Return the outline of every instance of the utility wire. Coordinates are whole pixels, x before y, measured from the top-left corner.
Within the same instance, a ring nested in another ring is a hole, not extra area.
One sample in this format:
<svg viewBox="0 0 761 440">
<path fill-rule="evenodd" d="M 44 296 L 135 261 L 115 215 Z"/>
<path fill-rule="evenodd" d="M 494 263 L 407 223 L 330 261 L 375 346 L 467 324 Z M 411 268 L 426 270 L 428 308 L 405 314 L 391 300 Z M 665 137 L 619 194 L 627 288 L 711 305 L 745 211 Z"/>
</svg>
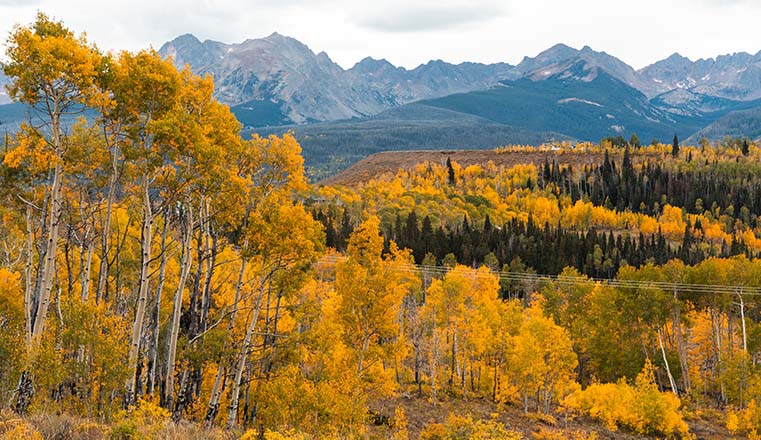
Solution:
<svg viewBox="0 0 761 440">
<path fill-rule="evenodd" d="M 761 287 L 754 286 L 736 285 L 704 284 L 618 279 L 579 277 L 560 275 L 555 275 L 502 271 L 486 273 L 473 271 L 473 275 L 477 277 L 489 277 L 496 276 L 501 280 L 514 282 L 535 283 L 542 281 L 551 281 L 556 284 L 568 286 L 598 284 L 624 289 L 636 289 L 659 290 L 666 292 L 671 292 L 720 295 L 736 295 L 761 296 Z M 453 269 L 443 266 L 408 264 L 394 265 L 391 270 L 408 273 L 439 275 L 444 275 Z M 318 267 L 346 261 L 347 257 L 335 255 L 324 256 L 317 264 Z"/>
</svg>

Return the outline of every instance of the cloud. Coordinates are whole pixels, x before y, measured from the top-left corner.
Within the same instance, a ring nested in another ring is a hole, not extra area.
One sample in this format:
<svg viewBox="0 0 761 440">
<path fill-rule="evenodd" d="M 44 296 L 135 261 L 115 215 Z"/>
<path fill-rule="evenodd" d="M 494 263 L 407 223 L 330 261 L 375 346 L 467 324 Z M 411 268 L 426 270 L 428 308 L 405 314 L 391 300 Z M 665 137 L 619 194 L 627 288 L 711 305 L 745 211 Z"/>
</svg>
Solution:
<svg viewBox="0 0 761 440">
<path fill-rule="evenodd" d="M 755 7 L 759 6 L 759 2 L 756 0 L 701 0 L 702 3 L 710 7 L 719 8 L 733 7 L 736 6 Z"/>
<path fill-rule="evenodd" d="M 40 3 L 40 0 L 0 0 L 0 7 L 24 7 L 33 6 Z"/>
<path fill-rule="evenodd" d="M 384 32 L 419 32 L 446 29 L 469 25 L 493 19 L 507 13 L 506 2 L 490 1 L 472 1 L 452 0 L 432 2 L 406 2 L 402 1 L 380 2 L 366 6 L 357 13 L 357 24 L 368 29 Z"/>
</svg>

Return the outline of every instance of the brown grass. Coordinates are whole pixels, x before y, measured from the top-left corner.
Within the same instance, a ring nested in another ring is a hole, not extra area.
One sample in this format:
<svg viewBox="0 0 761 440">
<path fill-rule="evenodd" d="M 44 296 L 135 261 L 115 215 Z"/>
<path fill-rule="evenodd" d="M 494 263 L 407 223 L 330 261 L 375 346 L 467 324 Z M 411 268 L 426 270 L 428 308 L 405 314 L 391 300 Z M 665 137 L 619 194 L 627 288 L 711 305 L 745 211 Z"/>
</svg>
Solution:
<svg viewBox="0 0 761 440">
<path fill-rule="evenodd" d="M 610 431 L 600 423 L 587 417 L 574 417 L 556 413 L 550 416 L 532 413 L 524 414 L 523 409 L 508 405 L 498 405 L 487 399 L 476 398 L 470 399 L 454 399 L 441 401 L 434 405 L 429 399 L 412 396 L 402 396 L 380 402 L 374 406 L 373 411 L 393 418 L 396 406 L 402 407 L 408 420 L 408 429 L 411 439 L 417 439 L 424 426 L 429 423 L 444 423 L 450 414 L 465 416 L 469 415 L 475 419 L 489 420 L 494 417 L 510 429 L 521 433 L 526 440 L 553 433 L 559 438 L 573 439 L 578 433 L 588 434 L 595 433 L 598 440 L 629 440 L 655 438 L 633 434 L 625 431 Z M 687 420 L 691 432 L 699 439 L 712 440 L 726 439 L 732 437 L 725 428 L 721 417 L 697 417 Z M 370 430 L 371 438 L 386 438 L 387 427 L 372 427 Z"/>
</svg>

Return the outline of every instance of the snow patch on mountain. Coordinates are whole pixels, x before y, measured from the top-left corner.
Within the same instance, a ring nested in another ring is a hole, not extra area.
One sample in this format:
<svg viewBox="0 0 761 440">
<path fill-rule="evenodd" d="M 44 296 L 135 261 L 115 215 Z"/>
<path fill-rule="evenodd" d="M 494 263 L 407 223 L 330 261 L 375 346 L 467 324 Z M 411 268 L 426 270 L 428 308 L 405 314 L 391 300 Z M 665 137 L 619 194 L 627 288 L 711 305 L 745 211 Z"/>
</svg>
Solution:
<svg viewBox="0 0 761 440">
<path fill-rule="evenodd" d="M 573 97 L 570 98 L 566 98 L 558 100 L 558 104 L 565 104 L 571 102 L 577 102 L 595 106 L 599 107 L 603 107 L 604 106 L 596 102 L 584 99 Z"/>
</svg>

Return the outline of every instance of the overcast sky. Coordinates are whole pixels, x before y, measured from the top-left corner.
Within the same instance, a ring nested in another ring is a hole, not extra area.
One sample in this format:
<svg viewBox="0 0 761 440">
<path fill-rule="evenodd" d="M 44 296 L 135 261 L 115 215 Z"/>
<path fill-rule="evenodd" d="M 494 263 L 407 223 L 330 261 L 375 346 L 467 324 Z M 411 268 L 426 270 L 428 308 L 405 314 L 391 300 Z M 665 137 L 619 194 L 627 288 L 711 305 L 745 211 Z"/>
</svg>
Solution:
<svg viewBox="0 0 761 440">
<path fill-rule="evenodd" d="M 152 45 L 157 49 L 166 41 L 185 33 L 192 33 L 202 40 L 209 39 L 230 43 L 266 36 L 275 31 L 299 39 L 315 52 L 326 51 L 334 61 L 347 68 L 366 56 L 385 58 L 395 64 L 411 68 L 432 59 L 441 59 L 451 62 L 474 61 L 488 63 L 502 61 L 517 64 L 525 55 L 532 56 L 559 42 L 578 48 L 588 45 L 596 50 L 609 52 L 638 69 L 676 52 L 693 59 L 743 51 L 755 53 L 761 50 L 758 28 L 761 17 L 761 0 L 648 0 L 626 1 L 602 0 L 195 0 L 0 0 L 0 30 L 5 36 L 16 23 L 29 24 L 38 9 L 60 19 L 77 32 L 84 32 L 103 49 L 139 49 Z"/>
</svg>

